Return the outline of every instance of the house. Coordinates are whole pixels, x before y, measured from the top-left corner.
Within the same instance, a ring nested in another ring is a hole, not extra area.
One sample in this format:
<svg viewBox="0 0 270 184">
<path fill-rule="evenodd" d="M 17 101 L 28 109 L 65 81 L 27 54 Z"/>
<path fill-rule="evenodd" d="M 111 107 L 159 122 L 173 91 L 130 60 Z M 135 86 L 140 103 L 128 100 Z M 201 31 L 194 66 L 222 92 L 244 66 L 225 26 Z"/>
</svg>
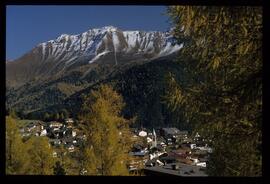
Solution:
<svg viewBox="0 0 270 184">
<path fill-rule="evenodd" d="M 75 148 L 73 144 L 69 144 L 68 146 L 67 144 L 67 148 L 69 152 L 74 152 L 75 150 Z"/>
<path fill-rule="evenodd" d="M 131 138 L 132 141 L 136 141 L 140 138 L 136 135 L 132 135 Z"/>
<path fill-rule="evenodd" d="M 188 131 L 182 130 L 184 131 L 179 131 L 178 136 L 182 139 L 187 139 L 188 137 Z"/>
<path fill-rule="evenodd" d="M 167 141 L 167 144 L 171 144 L 172 140 L 174 143 L 178 137 L 178 136 L 180 132 L 180 130 L 176 128 L 162 128 L 160 131 L 160 135 L 164 137 Z"/>
<path fill-rule="evenodd" d="M 143 131 L 139 131 L 138 135 L 141 137 L 146 137 L 147 136 L 147 132 L 142 130 Z"/>
<path fill-rule="evenodd" d="M 65 124 L 68 128 L 72 128 L 75 122 L 72 118 L 68 118 L 66 119 L 65 120 Z"/>
<path fill-rule="evenodd" d="M 61 140 L 59 139 L 50 139 L 50 143 L 55 146 L 60 145 L 61 144 Z"/>
<path fill-rule="evenodd" d="M 79 136 L 78 133 L 80 132 L 76 129 L 74 129 L 72 128 L 68 127 L 63 129 L 63 133 L 65 136 L 69 136 L 74 137 Z"/>
<path fill-rule="evenodd" d="M 63 125 L 64 124 L 54 121 L 50 122 L 50 123 L 49 127 L 52 128 L 56 128 L 60 129 Z"/>
<path fill-rule="evenodd" d="M 145 164 L 146 167 L 152 167 L 157 165 L 160 166 L 165 164 L 163 163 L 159 160 L 159 162 L 157 162 L 158 158 L 155 158 L 148 160 Z"/>
<path fill-rule="evenodd" d="M 37 121 L 35 122 L 33 122 L 29 123 L 23 131 L 26 132 L 31 133 L 31 134 L 36 136 L 40 136 L 40 135 L 43 130 L 43 134 L 45 133 L 44 131 L 45 129 L 42 123 L 43 122 Z"/>
<path fill-rule="evenodd" d="M 129 155 L 136 156 L 144 156 L 148 153 L 148 149 L 143 147 L 142 145 L 138 144 L 134 144 L 132 148 L 132 150 L 129 154 Z"/>
<path fill-rule="evenodd" d="M 209 148 L 206 144 L 206 146 L 198 147 L 197 145 L 196 149 L 198 149 L 202 151 L 206 151 L 208 153 L 212 153 L 213 151 L 213 150 L 210 146 Z"/>
<path fill-rule="evenodd" d="M 46 136 L 47 135 L 47 131 L 48 130 L 44 129 L 40 132 L 40 136 Z"/>
<path fill-rule="evenodd" d="M 77 140 L 83 141 L 87 141 L 85 140 L 87 139 L 85 134 L 81 134 L 83 135 L 78 135 L 76 136 Z"/>
<path fill-rule="evenodd" d="M 190 144 L 190 148 L 193 149 L 197 148 L 196 147 L 196 144 Z"/>
<path fill-rule="evenodd" d="M 26 127 L 26 131 L 30 132 L 34 130 L 36 128 L 36 124 L 35 126 L 34 122 L 29 123 Z"/>
<path fill-rule="evenodd" d="M 186 164 L 180 163 L 171 163 L 161 167 L 157 165 L 152 167 L 146 167 L 144 170 L 145 175 L 148 176 L 162 176 L 160 175 L 169 176 L 207 176 L 207 174 L 198 166 L 194 166 Z"/>
<path fill-rule="evenodd" d="M 74 122 L 75 121 L 71 118 L 67 118 L 66 120 L 65 118 L 65 123 L 68 124 L 73 124 Z"/>
<path fill-rule="evenodd" d="M 173 143 L 171 138 L 167 138 L 166 141 L 167 145 L 172 145 Z"/>
<path fill-rule="evenodd" d="M 68 145 L 73 143 L 74 141 L 75 140 L 71 137 L 64 137 L 62 140 L 63 144 Z"/>
<path fill-rule="evenodd" d="M 167 152 L 164 151 L 160 152 L 161 151 L 156 151 L 156 152 L 149 154 L 149 159 L 151 160 L 155 158 L 157 158 Z"/>
<path fill-rule="evenodd" d="M 165 148 L 166 148 L 166 144 L 164 142 L 160 142 L 159 145 Z"/>
<path fill-rule="evenodd" d="M 196 157 L 194 157 L 188 156 L 187 159 L 191 160 L 195 166 L 197 163 L 199 163 L 199 159 Z"/>
<path fill-rule="evenodd" d="M 178 129 L 173 127 L 171 128 L 162 128 L 160 131 L 161 136 L 166 137 L 164 138 L 168 138 L 175 139 L 180 138 L 184 139 L 182 138 L 187 138 L 188 134 L 188 131 L 181 131 Z"/>
<path fill-rule="evenodd" d="M 206 162 L 198 162 L 197 164 L 196 162 L 196 166 L 206 167 Z"/>
<path fill-rule="evenodd" d="M 63 138 L 64 137 L 63 130 L 59 129 L 54 129 L 51 133 L 51 137 L 54 138 Z"/>
<path fill-rule="evenodd" d="M 147 143 L 151 143 L 153 140 L 149 137 L 147 137 Z"/>
<path fill-rule="evenodd" d="M 193 140 L 195 141 L 199 141 L 201 136 L 200 136 L 198 132 L 196 132 L 196 133 Z"/>
<path fill-rule="evenodd" d="M 170 156 L 162 156 L 162 154 L 159 158 L 159 160 L 165 164 L 165 165 L 168 164 L 172 163 L 176 163 L 176 159 L 174 157 Z"/>
<path fill-rule="evenodd" d="M 75 137 L 76 135 L 76 130 L 72 130 L 72 137 Z"/>
</svg>

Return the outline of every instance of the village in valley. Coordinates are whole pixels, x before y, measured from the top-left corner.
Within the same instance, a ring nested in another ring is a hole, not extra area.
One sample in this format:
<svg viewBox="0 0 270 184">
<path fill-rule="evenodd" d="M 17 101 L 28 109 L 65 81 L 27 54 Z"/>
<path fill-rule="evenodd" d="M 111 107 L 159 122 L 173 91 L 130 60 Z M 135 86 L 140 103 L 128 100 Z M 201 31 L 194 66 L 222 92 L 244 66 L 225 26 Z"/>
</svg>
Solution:
<svg viewBox="0 0 270 184">
<path fill-rule="evenodd" d="M 207 166 L 207 162 L 209 157 L 213 150 L 207 143 L 208 142 L 197 133 L 193 137 L 189 136 L 189 132 L 184 130 L 180 131 L 180 130 L 174 127 L 169 127 L 165 128 L 160 128 L 151 130 L 143 129 L 133 129 L 133 139 L 138 140 L 133 146 L 133 150 L 130 153 L 134 158 L 129 167 L 130 171 L 137 172 L 143 170 L 145 175 L 165 175 L 188 176 L 208 176 L 205 172 Z"/>
<path fill-rule="evenodd" d="M 207 166 L 209 155 L 214 150 L 208 145 L 211 140 L 206 140 L 197 133 L 191 137 L 191 133 L 185 130 L 180 130 L 174 127 L 167 127 L 165 128 L 148 129 L 144 128 L 131 128 L 131 138 L 133 143 L 131 151 L 129 153 L 131 159 L 128 166 L 129 172 L 136 175 L 165 175 L 188 176 L 208 176 L 205 172 Z M 76 121 L 71 118 L 67 118 L 62 122 L 53 121 L 45 122 L 38 120 L 32 120 L 26 125 L 19 130 L 23 138 L 26 138 L 30 136 L 48 136 L 50 144 L 54 148 L 53 156 L 58 157 L 59 156 L 57 151 L 60 146 L 64 147 L 66 153 L 68 152 L 72 154 L 80 151 L 80 147 L 86 139 L 86 135 L 76 125 Z M 84 171 L 82 174 L 86 173 L 88 171 Z"/>
<path fill-rule="evenodd" d="M 74 126 L 74 121 L 72 118 L 68 118 L 61 122 L 55 121 L 45 122 L 38 120 L 31 120 L 26 126 L 22 127 L 21 126 L 20 133 L 21 133 L 23 138 L 26 138 L 30 136 L 47 136 L 49 139 L 50 144 L 54 147 L 58 147 L 62 145 L 63 145 L 66 150 L 71 153 L 75 151 L 86 139 L 86 135 L 83 134 L 81 130 L 80 130 Z M 53 153 L 53 157 L 57 157 L 57 153 L 55 150 Z"/>
</svg>

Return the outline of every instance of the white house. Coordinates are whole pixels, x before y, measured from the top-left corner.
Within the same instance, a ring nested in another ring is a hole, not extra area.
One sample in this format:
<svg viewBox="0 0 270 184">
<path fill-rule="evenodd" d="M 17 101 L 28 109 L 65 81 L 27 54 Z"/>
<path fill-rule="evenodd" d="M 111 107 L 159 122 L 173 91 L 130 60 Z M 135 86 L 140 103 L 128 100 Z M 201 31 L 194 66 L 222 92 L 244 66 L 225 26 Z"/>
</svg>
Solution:
<svg viewBox="0 0 270 184">
<path fill-rule="evenodd" d="M 163 142 L 162 142 L 159 144 L 163 147 L 166 147 L 166 144 Z"/>
<path fill-rule="evenodd" d="M 162 155 L 167 152 L 157 152 L 155 153 L 149 154 L 150 160 L 151 160 L 160 156 L 161 155 Z"/>
<path fill-rule="evenodd" d="M 153 141 L 150 137 L 147 137 L 147 143 L 149 143 Z"/>
<path fill-rule="evenodd" d="M 64 120 L 66 121 L 64 122 L 69 123 L 74 123 L 74 120 L 72 118 L 68 118 Z"/>
<path fill-rule="evenodd" d="M 75 137 L 76 135 L 76 131 L 74 130 L 72 130 L 72 137 Z"/>
<path fill-rule="evenodd" d="M 198 158 L 186 157 L 189 159 L 194 163 L 192 164 L 197 164 L 199 162 Z"/>
<path fill-rule="evenodd" d="M 47 131 L 48 130 L 44 129 L 40 132 L 40 136 L 46 136 L 47 135 Z"/>
<path fill-rule="evenodd" d="M 157 159 L 156 162 L 157 162 L 159 166 L 163 166 L 164 164 L 164 163 Z"/>
<path fill-rule="evenodd" d="M 49 126 L 51 128 L 60 128 L 64 125 L 62 123 L 56 122 L 51 122 Z"/>
<path fill-rule="evenodd" d="M 206 167 L 206 162 L 198 162 L 200 163 L 196 163 L 196 166 Z"/>
<path fill-rule="evenodd" d="M 198 149 L 202 151 L 207 151 L 208 153 L 212 153 L 213 151 L 214 150 L 210 147 L 206 146 L 202 147 L 195 147 Z"/>
<path fill-rule="evenodd" d="M 75 148 L 74 145 L 69 145 L 68 148 L 69 153 L 70 152 L 74 152 Z"/>
<path fill-rule="evenodd" d="M 143 131 L 140 131 L 138 135 L 141 137 L 143 137 L 147 136 L 147 132 L 146 132 L 142 130 Z"/>
<path fill-rule="evenodd" d="M 193 149 L 197 148 L 196 147 L 196 144 L 190 144 L 190 148 Z"/>
</svg>

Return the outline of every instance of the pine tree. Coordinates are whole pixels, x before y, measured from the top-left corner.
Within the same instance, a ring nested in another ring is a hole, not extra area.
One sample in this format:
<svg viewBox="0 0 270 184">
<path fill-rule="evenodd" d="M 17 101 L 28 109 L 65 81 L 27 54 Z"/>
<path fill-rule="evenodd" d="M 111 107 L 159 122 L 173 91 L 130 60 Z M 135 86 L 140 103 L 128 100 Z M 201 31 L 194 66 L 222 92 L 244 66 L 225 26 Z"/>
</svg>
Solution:
<svg viewBox="0 0 270 184">
<path fill-rule="evenodd" d="M 84 121 L 85 125 L 84 129 L 86 133 L 87 137 L 87 142 L 86 146 L 84 150 L 84 162 L 83 164 L 89 175 L 128 175 L 128 171 L 126 166 L 128 159 L 128 150 L 130 146 L 129 141 L 129 136 L 128 121 L 121 116 L 121 112 L 124 105 L 122 97 L 109 86 L 107 85 L 101 85 L 96 91 L 92 91 L 91 94 L 84 99 L 85 103 L 83 105 L 81 114 L 80 119 Z"/>
<path fill-rule="evenodd" d="M 46 112 L 44 115 L 44 119 L 43 117 L 44 121 L 49 121 L 50 119 L 50 115 Z"/>
<path fill-rule="evenodd" d="M 64 121 L 65 118 L 63 113 L 60 113 L 59 118 L 59 120 Z"/>
<path fill-rule="evenodd" d="M 67 110 L 65 109 L 63 109 L 62 112 L 64 116 L 64 118 L 69 118 L 69 114 Z"/>
<path fill-rule="evenodd" d="M 58 121 L 60 117 L 59 114 L 60 113 L 56 113 L 54 117 L 54 120 L 57 121 Z"/>
<path fill-rule="evenodd" d="M 261 134 L 262 112 L 262 8 L 258 7 L 218 7 L 172 6 L 167 10 L 175 26 L 174 35 L 180 42 L 184 42 L 184 47 L 181 51 L 182 56 L 179 60 L 179 64 L 183 65 L 186 75 L 187 81 L 183 82 L 177 81 L 172 75 L 168 80 L 169 89 L 166 98 L 169 107 L 176 113 L 181 113 L 187 121 L 194 124 L 197 130 L 200 130 L 201 134 L 213 140 L 214 151 L 210 158 L 207 170 L 210 175 L 221 176 L 256 176 L 261 175 Z"/>
</svg>

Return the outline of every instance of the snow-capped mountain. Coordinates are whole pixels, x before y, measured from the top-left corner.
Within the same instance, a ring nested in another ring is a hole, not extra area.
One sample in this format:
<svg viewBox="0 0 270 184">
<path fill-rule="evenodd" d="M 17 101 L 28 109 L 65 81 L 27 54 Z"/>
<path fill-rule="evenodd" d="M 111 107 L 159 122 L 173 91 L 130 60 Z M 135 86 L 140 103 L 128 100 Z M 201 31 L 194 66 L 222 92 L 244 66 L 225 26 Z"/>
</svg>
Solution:
<svg viewBox="0 0 270 184">
<path fill-rule="evenodd" d="M 182 48 L 183 44 L 178 45 L 170 33 L 171 32 L 163 32 L 151 31 L 147 32 L 143 31 L 124 31 L 112 26 L 108 26 L 104 27 L 91 29 L 81 34 L 73 35 L 63 34 L 54 40 L 52 40 L 39 44 L 29 52 L 12 62 L 6 62 L 7 78 L 7 82 L 16 81 L 17 83 L 21 83 L 35 79 L 44 78 L 49 75 L 54 75 L 78 66 L 95 63 L 107 63 L 116 65 L 128 63 L 134 61 L 139 61 L 150 60 L 169 55 L 178 51 Z"/>
<path fill-rule="evenodd" d="M 168 55 L 179 50 L 183 45 L 177 45 L 170 34 L 166 31 L 165 33 L 153 31 L 154 32 L 134 31 L 122 31 L 115 27 L 111 26 L 107 26 L 102 28 L 98 29 L 97 28 L 88 30 L 88 31 L 81 34 L 75 35 L 71 35 L 63 34 L 56 39 L 45 42 L 38 45 L 37 48 L 41 51 L 42 57 L 42 61 L 45 61 L 51 59 L 64 61 L 67 66 L 75 62 L 79 59 L 83 59 L 90 63 L 97 61 L 106 55 L 112 54 L 112 56 L 116 54 L 115 59 L 117 63 L 117 56 L 127 55 L 131 60 L 133 55 L 135 59 L 139 54 L 143 57 L 150 58 L 158 57 Z"/>
</svg>

